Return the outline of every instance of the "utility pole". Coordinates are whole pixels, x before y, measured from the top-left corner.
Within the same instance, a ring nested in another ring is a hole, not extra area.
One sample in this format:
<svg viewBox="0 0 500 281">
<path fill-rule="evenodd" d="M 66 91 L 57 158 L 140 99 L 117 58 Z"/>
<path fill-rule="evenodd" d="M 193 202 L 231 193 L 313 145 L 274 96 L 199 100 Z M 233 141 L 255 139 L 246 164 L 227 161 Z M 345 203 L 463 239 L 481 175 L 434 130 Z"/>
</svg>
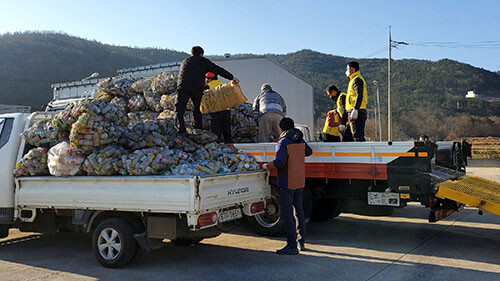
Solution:
<svg viewBox="0 0 500 281">
<path fill-rule="evenodd" d="M 381 114 L 380 105 L 379 92 L 379 88 L 378 81 L 374 80 L 373 83 L 376 87 L 377 109 L 376 107 L 375 117 L 377 121 L 378 125 L 378 131 L 379 141 L 382 142 L 382 138 L 381 119 Z"/>
<path fill-rule="evenodd" d="M 392 141 L 392 133 L 391 112 L 391 51 L 392 47 L 391 32 L 391 26 L 389 26 L 388 41 L 389 41 L 388 52 L 388 142 L 391 143 Z"/>
<path fill-rule="evenodd" d="M 388 142 L 392 144 L 392 134 L 391 103 L 391 51 L 392 47 L 396 48 L 400 45 L 409 45 L 408 43 L 404 42 L 392 41 L 391 36 L 391 26 L 389 26 L 389 35 L 388 33 L 389 44 L 388 49 L 389 47 L 388 54 Z"/>
</svg>

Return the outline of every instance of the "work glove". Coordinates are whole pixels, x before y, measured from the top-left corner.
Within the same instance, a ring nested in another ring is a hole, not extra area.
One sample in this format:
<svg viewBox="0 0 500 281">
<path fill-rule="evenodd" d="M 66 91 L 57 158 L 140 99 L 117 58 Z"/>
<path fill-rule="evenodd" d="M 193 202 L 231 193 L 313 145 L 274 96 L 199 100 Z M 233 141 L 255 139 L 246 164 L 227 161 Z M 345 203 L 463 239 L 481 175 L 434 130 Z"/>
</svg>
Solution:
<svg viewBox="0 0 500 281">
<path fill-rule="evenodd" d="M 266 163 L 262 165 L 262 168 L 265 170 L 269 169 L 268 168 L 268 167 L 267 163 Z"/>
<path fill-rule="evenodd" d="M 238 78 L 234 77 L 233 78 L 232 82 L 237 85 L 238 85 L 240 81 L 239 80 Z"/>
<path fill-rule="evenodd" d="M 358 110 L 354 109 L 351 111 L 350 118 L 350 120 L 357 120 L 358 116 Z"/>
<path fill-rule="evenodd" d="M 343 124 L 339 125 L 338 129 L 340 134 L 341 134 L 343 135 L 346 129 L 346 125 L 341 125 Z"/>
</svg>

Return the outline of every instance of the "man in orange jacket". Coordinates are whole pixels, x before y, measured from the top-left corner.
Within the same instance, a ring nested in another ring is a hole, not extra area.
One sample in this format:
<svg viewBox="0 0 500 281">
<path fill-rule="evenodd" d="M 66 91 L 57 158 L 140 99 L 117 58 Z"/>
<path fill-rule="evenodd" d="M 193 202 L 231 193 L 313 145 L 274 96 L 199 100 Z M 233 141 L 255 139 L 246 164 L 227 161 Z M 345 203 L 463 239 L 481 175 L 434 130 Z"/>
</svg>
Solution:
<svg viewBox="0 0 500 281">
<path fill-rule="evenodd" d="M 312 155 L 312 150 L 308 144 L 304 141 L 302 132 L 294 127 L 294 121 L 290 118 L 283 118 L 279 124 L 281 131 L 280 139 L 276 145 L 276 159 L 263 165 L 264 169 L 278 169 L 278 185 L 280 189 L 281 216 L 284 220 L 287 237 L 287 243 L 285 247 L 277 251 L 277 254 L 284 255 L 295 255 L 299 253 L 299 250 L 305 250 L 305 240 L 306 236 L 305 219 L 303 207 L 303 195 L 305 184 L 305 157 Z M 293 211 L 294 207 L 296 211 L 298 222 L 296 223 Z M 298 228 L 300 237 L 296 234 Z"/>
</svg>

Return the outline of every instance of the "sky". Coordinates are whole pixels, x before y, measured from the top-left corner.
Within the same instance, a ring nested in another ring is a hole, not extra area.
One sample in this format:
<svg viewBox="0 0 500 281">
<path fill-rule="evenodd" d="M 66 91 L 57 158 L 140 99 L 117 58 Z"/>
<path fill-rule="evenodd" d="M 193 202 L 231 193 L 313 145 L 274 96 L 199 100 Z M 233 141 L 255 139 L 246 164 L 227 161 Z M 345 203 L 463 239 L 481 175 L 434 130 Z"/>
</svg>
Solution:
<svg viewBox="0 0 500 281">
<path fill-rule="evenodd" d="M 27 31 L 56 31 L 108 44 L 124 46 L 165 48 L 186 52 L 194 45 L 203 46 L 206 55 L 239 54 L 243 53 L 264 54 L 284 54 L 306 49 L 334 55 L 357 58 L 388 58 L 388 26 L 392 31 L 392 40 L 410 43 L 392 50 L 392 59 L 414 58 L 434 61 L 445 58 L 456 60 L 492 71 L 500 71 L 500 0 L 444 0 L 384 1 L 380 0 L 336 1 L 254 0 L 250 1 L 228 0 L 197 1 L 187 0 L 142 1 L 88 0 L 84 1 L 28 0 L 18 1 L 0 0 L 2 15 L 0 19 L 0 34 Z"/>
</svg>

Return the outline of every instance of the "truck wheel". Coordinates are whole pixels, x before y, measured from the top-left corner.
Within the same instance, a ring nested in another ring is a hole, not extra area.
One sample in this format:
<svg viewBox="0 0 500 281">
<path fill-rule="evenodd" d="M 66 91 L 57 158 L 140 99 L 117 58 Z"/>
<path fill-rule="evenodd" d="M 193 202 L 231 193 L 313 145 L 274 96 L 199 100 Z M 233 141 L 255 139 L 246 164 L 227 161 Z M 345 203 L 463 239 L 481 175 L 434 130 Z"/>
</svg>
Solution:
<svg viewBox="0 0 500 281">
<path fill-rule="evenodd" d="M 199 242 L 203 240 L 203 238 L 195 239 L 186 239 L 181 238 L 177 239 L 174 239 L 170 241 L 177 246 L 188 246 L 199 243 Z"/>
<path fill-rule="evenodd" d="M 10 225 L 0 224 L 0 238 L 4 238 L 8 237 L 9 233 Z"/>
<path fill-rule="evenodd" d="M 340 215 L 342 211 L 341 204 L 341 200 L 337 198 L 323 198 L 314 202 L 312 210 L 311 219 L 313 221 L 323 221 L 334 218 Z"/>
<path fill-rule="evenodd" d="M 126 220 L 119 218 L 108 218 L 100 223 L 95 230 L 93 234 L 93 251 L 97 260 L 102 266 L 110 268 L 116 268 L 121 267 L 129 263 L 134 257 L 138 248 L 135 240 L 133 236 L 134 232 L 132 227 Z"/>
<path fill-rule="evenodd" d="M 275 236 L 280 234 L 284 232 L 284 222 L 280 219 L 281 215 L 279 197 L 279 192 L 278 187 L 272 186 L 271 193 L 271 198 L 266 201 L 266 208 L 264 213 L 257 215 L 248 217 L 248 221 L 256 232 L 262 235 L 269 236 Z"/>
</svg>

